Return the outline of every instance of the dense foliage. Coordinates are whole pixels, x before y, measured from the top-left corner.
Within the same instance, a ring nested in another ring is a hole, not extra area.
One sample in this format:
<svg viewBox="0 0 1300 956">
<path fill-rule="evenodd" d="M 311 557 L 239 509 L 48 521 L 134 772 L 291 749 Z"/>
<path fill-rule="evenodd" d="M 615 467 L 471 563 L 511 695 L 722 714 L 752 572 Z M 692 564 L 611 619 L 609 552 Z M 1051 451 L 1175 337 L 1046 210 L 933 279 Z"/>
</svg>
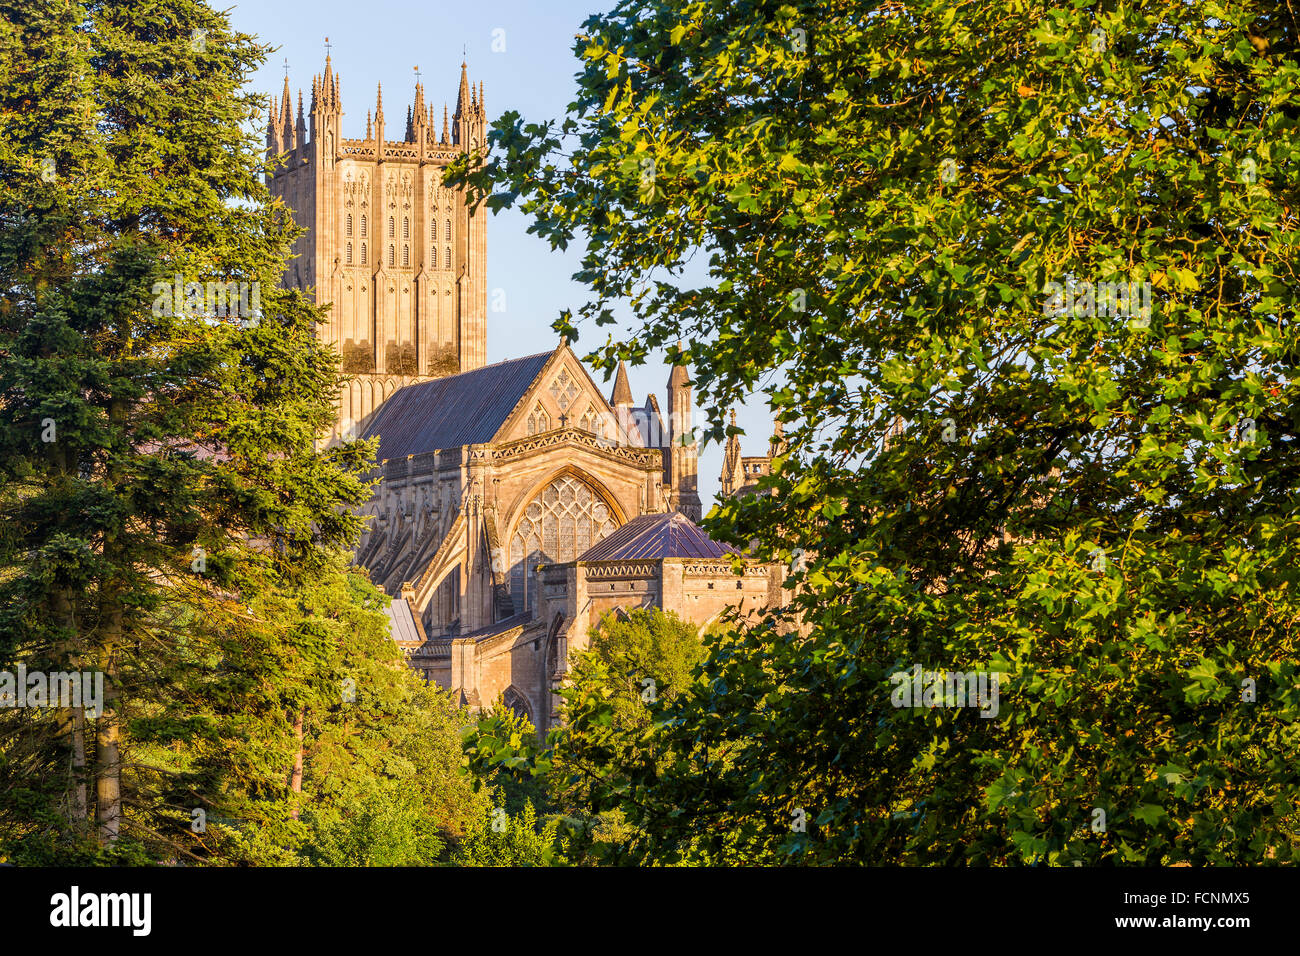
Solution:
<svg viewBox="0 0 1300 956">
<path fill-rule="evenodd" d="M 230 28 L 226 16 L 195 0 L 143 0 L 133 3 L 26 0 L 0 4 L 0 655 L 0 672 L 103 674 L 103 706 L 0 708 L 0 856 L 17 862 L 432 863 L 483 809 L 460 770 L 461 709 L 409 673 L 388 634 L 383 595 L 342 561 L 358 534 L 373 448 L 361 442 L 322 450 L 340 383 L 336 355 L 314 339 L 323 310 L 300 292 L 277 288 L 296 230 L 284 206 L 269 199 L 261 148 L 249 130 L 262 105 L 242 88 L 267 49 Z M 234 299 L 213 301 L 210 283 L 237 283 Z"/>
<path fill-rule="evenodd" d="M 619 767 L 604 786 L 637 827 L 637 860 L 967 863 L 1252 863 L 1296 857 L 1300 700 L 1296 643 L 1300 563 L 1297 293 L 1300 28 L 1290 7 L 1263 0 L 1091 2 L 1057 5 L 939 0 L 626 0 L 587 21 L 576 42 L 579 93 L 563 121 L 528 124 L 509 112 L 493 126 L 491 163 L 470 177 L 496 208 L 520 201 L 536 233 L 560 248 L 578 242 L 592 301 L 555 324 L 571 338 L 626 299 L 638 318 L 631 334 L 592 353 L 601 364 L 662 348 L 690 363 L 716 439 L 725 408 L 761 388 L 791 442 L 763 494 L 721 504 L 707 528 L 793 567 L 802 630 L 782 619 L 713 640 L 701 680 L 657 718 L 653 759 Z M 1001 673 L 998 716 L 967 707 L 894 706 L 892 674 L 923 671 Z"/>
<path fill-rule="evenodd" d="M 705 651 L 696 629 L 673 613 L 641 607 L 623 615 L 608 614 L 590 631 L 588 649 L 573 654 L 569 676 L 561 690 L 563 725 L 551 730 L 541 742 L 528 722 L 499 706 L 483 718 L 464 741 L 469 767 L 476 779 L 490 780 L 504 791 L 528 792 L 551 810 L 558 828 L 551 835 L 562 842 L 563 860 L 589 864 L 623 864 L 640 838 L 623 802 L 630 774 L 656 772 L 658 721 L 680 696 L 692 692 Z"/>
</svg>

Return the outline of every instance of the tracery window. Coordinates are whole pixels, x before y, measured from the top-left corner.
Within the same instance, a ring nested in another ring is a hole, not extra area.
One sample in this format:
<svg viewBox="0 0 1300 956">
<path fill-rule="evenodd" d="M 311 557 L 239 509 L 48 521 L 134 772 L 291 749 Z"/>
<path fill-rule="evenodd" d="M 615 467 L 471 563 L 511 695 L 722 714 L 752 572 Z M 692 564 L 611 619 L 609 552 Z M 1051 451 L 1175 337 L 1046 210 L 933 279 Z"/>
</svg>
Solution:
<svg viewBox="0 0 1300 956">
<path fill-rule="evenodd" d="M 353 260 L 353 248 L 352 243 L 348 242 L 346 246 L 346 264 L 352 264 Z"/>
<path fill-rule="evenodd" d="M 353 218 L 352 214 L 347 214 L 346 221 L 346 236 L 350 238 L 353 234 Z"/>
<path fill-rule="evenodd" d="M 603 415 L 595 408 L 594 404 L 589 404 L 587 409 L 579 420 L 578 425 L 579 429 L 590 433 L 599 438 L 605 438 L 605 423 Z"/>
<path fill-rule="evenodd" d="M 536 614 L 540 583 L 535 569 L 538 565 L 572 561 L 615 530 L 614 518 L 605 502 L 590 485 L 572 475 L 563 475 L 550 483 L 527 505 L 511 539 L 510 593 L 516 613 L 527 609 Z"/>
<path fill-rule="evenodd" d="M 503 704 L 516 715 L 522 717 L 527 720 L 532 721 L 531 707 L 527 699 L 518 689 L 512 685 L 503 693 Z"/>
<path fill-rule="evenodd" d="M 563 369 L 552 383 L 549 390 L 551 395 L 556 401 L 561 411 L 565 413 L 574 400 L 580 396 L 580 390 L 577 385 L 569 375 L 567 369 Z"/>
<path fill-rule="evenodd" d="M 549 422 L 549 416 L 543 407 L 539 404 L 529 416 L 527 422 L 528 435 L 538 434 L 548 431 L 550 427 Z"/>
</svg>

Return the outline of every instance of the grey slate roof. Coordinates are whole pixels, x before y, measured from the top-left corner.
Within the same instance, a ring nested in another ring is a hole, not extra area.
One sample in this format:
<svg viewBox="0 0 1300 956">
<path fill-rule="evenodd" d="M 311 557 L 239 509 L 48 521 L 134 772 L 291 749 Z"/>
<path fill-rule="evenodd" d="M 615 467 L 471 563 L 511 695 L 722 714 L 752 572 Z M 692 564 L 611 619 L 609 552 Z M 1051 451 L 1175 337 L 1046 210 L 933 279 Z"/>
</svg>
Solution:
<svg viewBox="0 0 1300 956">
<path fill-rule="evenodd" d="M 732 546 L 716 542 L 684 515 L 679 512 L 645 515 L 629 521 L 579 557 L 582 562 L 611 560 L 656 559 L 673 557 L 696 558 L 718 558 L 738 553 Z"/>
<path fill-rule="evenodd" d="M 381 437 L 377 460 L 402 459 L 410 455 L 491 441 L 554 353 L 545 352 L 430 381 L 409 385 L 399 390 L 383 403 L 364 432 L 363 438 Z"/>
<path fill-rule="evenodd" d="M 390 633 L 395 642 L 421 643 L 423 639 L 416 625 L 411 608 L 405 599 L 397 598 L 392 600 L 391 604 L 385 611 L 390 620 Z"/>
</svg>

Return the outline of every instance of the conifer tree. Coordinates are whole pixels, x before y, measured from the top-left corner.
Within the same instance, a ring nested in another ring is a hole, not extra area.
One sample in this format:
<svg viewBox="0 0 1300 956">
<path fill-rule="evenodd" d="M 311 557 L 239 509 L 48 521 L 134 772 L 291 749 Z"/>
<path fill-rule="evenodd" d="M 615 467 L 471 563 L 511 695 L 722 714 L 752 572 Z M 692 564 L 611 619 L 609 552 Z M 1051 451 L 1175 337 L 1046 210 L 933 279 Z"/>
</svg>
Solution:
<svg viewBox="0 0 1300 956">
<path fill-rule="evenodd" d="M 27 0 L 0 5 L 0 553 L 0 668 L 91 671 L 104 675 L 103 709 L 0 709 L 0 852 L 28 861 L 156 860 L 294 862 L 315 838 L 303 815 L 296 766 L 312 781 L 311 746 L 338 724 L 364 731 L 355 761 L 358 791 L 394 789 L 420 838 L 404 860 L 439 852 L 441 836 L 464 826 L 455 769 L 446 766 L 422 788 L 418 763 L 383 765 L 374 755 L 392 746 L 391 718 L 426 756 L 458 737 L 458 709 L 407 674 L 376 610 L 387 599 L 341 563 L 361 527 L 354 507 L 366 500 L 373 447 L 357 442 L 322 451 L 340 385 L 337 355 L 314 338 L 324 310 L 301 291 L 277 288 L 298 229 L 265 187 L 262 150 L 248 130 L 262 103 L 242 87 L 266 50 L 201 1 L 147 0 L 133 4 Z M 341 707 L 341 683 L 352 678 L 358 699 L 383 702 L 369 710 Z M 359 615 L 371 623 L 363 645 L 353 627 Z"/>
</svg>

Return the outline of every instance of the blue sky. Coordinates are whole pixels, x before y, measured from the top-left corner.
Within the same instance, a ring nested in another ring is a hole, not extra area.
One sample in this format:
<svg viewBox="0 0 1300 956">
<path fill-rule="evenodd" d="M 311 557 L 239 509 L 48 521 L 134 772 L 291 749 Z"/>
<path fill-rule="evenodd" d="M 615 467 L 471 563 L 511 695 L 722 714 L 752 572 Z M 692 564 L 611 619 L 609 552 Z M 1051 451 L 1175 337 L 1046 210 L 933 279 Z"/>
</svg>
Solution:
<svg viewBox="0 0 1300 956">
<path fill-rule="evenodd" d="M 251 82 L 258 93 L 280 93 L 287 59 L 291 89 L 309 101 L 311 76 L 323 70 L 328 36 L 334 69 L 341 76 L 344 136 L 364 136 L 366 111 L 374 109 L 377 84 L 383 83 L 389 138 L 400 134 L 413 93 L 417 64 L 427 99 L 439 115 L 442 100 L 454 111 L 462 53 L 474 84 L 482 80 L 490 120 L 512 108 L 531 121 L 561 116 L 573 97 L 577 62 L 572 53 L 574 35 L 601 0 L 482 1 L 474 3 L 400 3 L 375 0 L 359 5 L 331 0 L 258 0 L 229 7 L 233 26 L 277 48 Z M 553 252 L 545 241 L 526 234 L 527 219 L 515 210 L 488 216 L 488 285 L 490 305 L 496 289 L 505 290 L 505 310 L 488 314 L 487 357 L 489 363 L 551 349 L 558 341 L 550 326 L 560 311 L 586 302 L 585 288 L 568 278 L 577 269 L 578 254 Z M 738 411 L 738 423 L 748 431 L 742 442 L 746 454 L 764 454 L 772 423 L 761 396 Z M 638 405 L 652 391 L 666 408 L 667 367 L 660 362 L 629 368 L 629 377 Z M 700 491 L 706 512 L 717 490 L 723 450 L 716 444 L 701 448 Z M 576 346 L 579 355 L 604 338 L 606 330 L 588 326 Z"/>
</svg>

